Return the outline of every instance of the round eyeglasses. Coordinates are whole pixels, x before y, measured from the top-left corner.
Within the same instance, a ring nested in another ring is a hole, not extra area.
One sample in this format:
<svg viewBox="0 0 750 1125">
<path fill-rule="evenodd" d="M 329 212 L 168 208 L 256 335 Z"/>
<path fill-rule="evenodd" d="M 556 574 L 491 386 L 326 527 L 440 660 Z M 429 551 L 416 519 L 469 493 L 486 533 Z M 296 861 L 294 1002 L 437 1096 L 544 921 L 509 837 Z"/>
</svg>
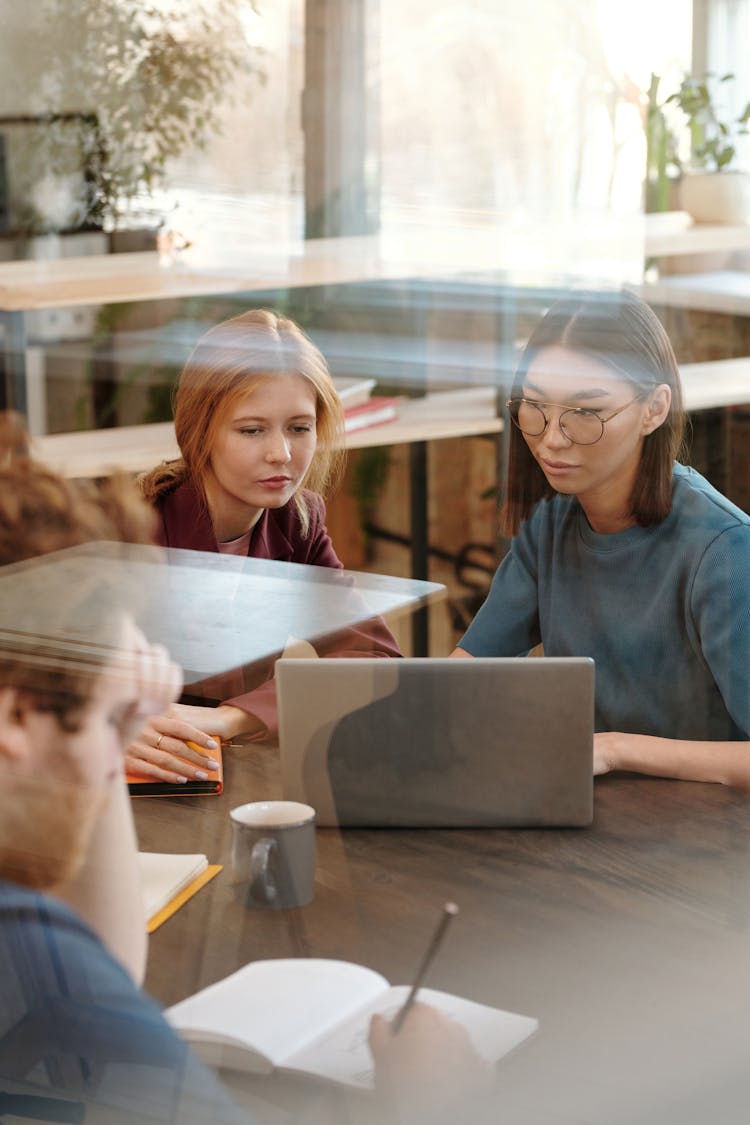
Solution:
<svg viewBox="0 0 750 1125">
<path fill-rule="evenodd" d="M 525 435 L 537 437 L 544 433 L 550 422 L 544 408 L 555 407 L 561 410 L 558 419 L 558 425 L 563 435 L 574 444 L 583 445 L 592 445 L 598 442 L 604 435 L 605 424 L 624 411 L 635 402 L 641 400 L 643 396 L 638 395 L 604 418 L 597 410 L 567 407 L 563 404 L 547 403 L 524 398 L 508 399 L 506 403 L 512 423 Z"/>
</svg>

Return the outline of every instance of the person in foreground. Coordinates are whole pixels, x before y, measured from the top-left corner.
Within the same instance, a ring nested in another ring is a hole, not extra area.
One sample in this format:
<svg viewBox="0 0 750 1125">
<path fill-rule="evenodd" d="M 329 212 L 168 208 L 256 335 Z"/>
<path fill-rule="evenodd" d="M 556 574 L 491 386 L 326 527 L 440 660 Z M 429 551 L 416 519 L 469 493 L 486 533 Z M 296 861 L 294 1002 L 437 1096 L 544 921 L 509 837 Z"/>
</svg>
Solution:
<svg viewBox="0 0 750 1125">
<path fill-rule="evenodd" d="M 680 379 L 672 347 L 657 317 L 639 298 L 626 291 L 606 294 L 575 293 L 552 306 L 531 335 L 520 362 L 508 407 L 512 422 L 504 528 L 514 541 L 497 572 L 487 599 L 456 649 L 455 656 L 510 656 L 525 653 L 541 643 L 546 656 L 588 656 L 596 661 L 594 772 L 617 770 L 750 787 L 750 519 L 696 472 L 676 462 L 684 433 Z"/>
<path fill-rule="evenodd" d="M 323 355 L 293 322 L 266 310 L 253 310 L 217 325 L 202 337 L 181 374 L 175 397 L 174 420 L 181 459 L 159 466 L 142 479 L 143 494 L 158 512 L 158 542 L 165 546 L 342 569 L 325 526 L 323 494 L 340 473 L 343 442 L 343 411 Z M 148 727 L 130 749 L 127 762 L 133 772 L 175 782 L 200 776 L 214 764 L 210 756 L 216 737 L 228 739 L 240 734 L 263 739 L 274 736 L 277 728 L 273 662 L 191 688 L 192 693 L 225 700 L 218 706 L 179 704 Z M 384 623 L 377 618 L 327 641 L 321 655 L 351 656 L 364 655 L 400 656 L 398 646 Z M 202 754 L 186 745 L 187 739 L 206 750 Z M 251 621 L 237 626 L 252 629 Z"/>
<path fill-rule="evenodd" d="M 143 542 L 151 538 L 151 514 L 122 482 L 90 489 L 71 485 L 27 458 L 20 433 L 0 417 L 0 908 L 0 1113 L 45 1120 L 84 1120 L 93 1125 L 247 1123 L 249 1119 L 166 1023 L 157 1006 L 138 989 L 145 962 L 145 926 L 137 873 L 137 846 L 122 768 L 123 752 L 148 713 L 163 710 L 179 691 L 180 675 L 162 647 L 150 646 L 131 620 L 127 593 L 98 578 L 77 589 L 60 588 L 51 566 L 43 594 L 18 607 L 16 562 L 94 539 Z M 379 1092 L 373 1107 L 376 1121 L 431 1121 L 436 1089 L 441 1091 L 438 1113 L 479 1096 L 483 1106 L 491 1078 L 462 1028 L 429 1009 L 418 1005 L 397 1040 L 383 1021 L 374 1021 L 371 1034 Z"/>
<path fill-rule="evenodd" d="M 147 716 L 166 707 L 176 696 L 182 678 L 162 647 L 149 645 L 123 611 L 125 597 L 110 589 L 63 590 L 51 583 L 42 600 L 23 601 L 24 633 L 30 638 L 71 633 L 70 643 L 41 643 L 21 652 L 15 630 L 7 630 L 8 615 L 16 620 L 18 586 L 13 584 L 9 595 L 0 588 L 0 755 L 4 780 L 0 789 L 0 876 L 33 888 L 50 887 L 84 918 L 139 984 L 145 974 L 146 944 L 131 806 L 121 769 L 121 739 L 134 737 Z M 28 458 L 26 432 L 17 417 L 0 412 L 0 577 L 8 565 L 95 540 L 150 543 L 153 518 L 134 495 L 130 481 L 110 479 L 97 488 L 68 482 Z M 103 664 L 111 652 L 116 658 L 114 671 Z M 89 647 L 96 657 L 89 667 Z"/>
</svg>

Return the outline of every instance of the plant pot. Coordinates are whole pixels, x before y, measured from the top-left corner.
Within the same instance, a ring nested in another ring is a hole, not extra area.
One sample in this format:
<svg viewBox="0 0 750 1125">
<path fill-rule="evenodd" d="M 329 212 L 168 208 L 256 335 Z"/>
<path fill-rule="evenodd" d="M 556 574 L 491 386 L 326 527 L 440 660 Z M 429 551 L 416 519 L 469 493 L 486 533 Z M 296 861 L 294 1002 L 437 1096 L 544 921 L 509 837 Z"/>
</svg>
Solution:
<svg viewBox="0 0 750 1125">
<path fill-rule="evenodd" d="M 750 173 L 722 171 L 713 173 L 685 173 L 680 183 L 680 199 L 682 209 L 689 213 L 696 223 L 743 224 L 750 221 Z"/>
<path fill-rule="evenodd" d="M 140 251 L 155 251 L 157 247 L 157 239 L 160 228 L 157 222 L 149 226 L 120 228 L 110 232 L 108 236 L 108 249 L 110 253 L 118 253 Z"/>
</svg>

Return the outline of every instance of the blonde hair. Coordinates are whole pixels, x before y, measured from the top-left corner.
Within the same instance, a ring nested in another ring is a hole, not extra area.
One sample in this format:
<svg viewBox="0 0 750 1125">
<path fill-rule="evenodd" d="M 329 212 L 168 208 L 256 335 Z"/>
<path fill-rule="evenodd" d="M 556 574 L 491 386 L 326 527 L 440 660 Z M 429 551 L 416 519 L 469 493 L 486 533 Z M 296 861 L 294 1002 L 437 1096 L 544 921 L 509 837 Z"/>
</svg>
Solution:
<svg viewBox="0 0 750 1125">
<path fill-rule="evenodd" d="M 305 535 L 309 529 L 310 515 L 303 488 L 324 494 L 338 481 L 343 462 L 343 410 L 326 362 L 320 351 L 294 322 L 269 310 L 252 310 L 228 320 L 209 330 L 199 341 L 180 375 L 174 398 L 174 421 L 177 440 L 182 456 L 178 460 L 162 464 L 143 477 L 140 482 L 145 499 L 153 503 L 190 478 L 202 489 L 218 430 L 237 403 L 263 381 L 279 374 L 297 374 L 308 382 L 315 392 L 317 446 L 311 465 L 294 498 Z"/>
</svg>

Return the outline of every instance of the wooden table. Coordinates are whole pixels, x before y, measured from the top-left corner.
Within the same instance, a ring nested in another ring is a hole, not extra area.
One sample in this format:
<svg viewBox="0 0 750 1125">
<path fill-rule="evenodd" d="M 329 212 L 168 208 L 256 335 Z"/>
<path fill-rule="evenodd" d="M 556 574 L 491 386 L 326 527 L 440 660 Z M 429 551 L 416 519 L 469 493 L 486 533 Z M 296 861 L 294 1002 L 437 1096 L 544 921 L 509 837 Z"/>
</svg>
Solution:
<svg viewBox="0 0 750 1125">
<path fill-rule="evenodd" d="M 430 977 L 435 987 L 540 1018 L 540 1034 L 501 1066 L 501 1125 L 644 1125 L 708 1125 L 747 1122 L 750 1072 L 750 798 L 722 787 L 621 776 L 597 780 L 594 826 L 585 830 L 319 830 L 315 901 L 305 908 L 287 911 L 248 911 L 235 896 L 228 867 L 152 937 L 147 988 L 166 1005 L 256 958 L 320 956 L 347 959 L 374 967 L 396 984 L 409 981 L 444 899 L 455 899 L 463 910 Z M 138 800 L 135 811 L 142 849 L 206 853 L 212 861 L 229 862 L 229 808 L 248 799 L 279 795 L 277 759 L 271 748 L 227 749 L 227 792 L 218 798 Z"/>
</svg>

